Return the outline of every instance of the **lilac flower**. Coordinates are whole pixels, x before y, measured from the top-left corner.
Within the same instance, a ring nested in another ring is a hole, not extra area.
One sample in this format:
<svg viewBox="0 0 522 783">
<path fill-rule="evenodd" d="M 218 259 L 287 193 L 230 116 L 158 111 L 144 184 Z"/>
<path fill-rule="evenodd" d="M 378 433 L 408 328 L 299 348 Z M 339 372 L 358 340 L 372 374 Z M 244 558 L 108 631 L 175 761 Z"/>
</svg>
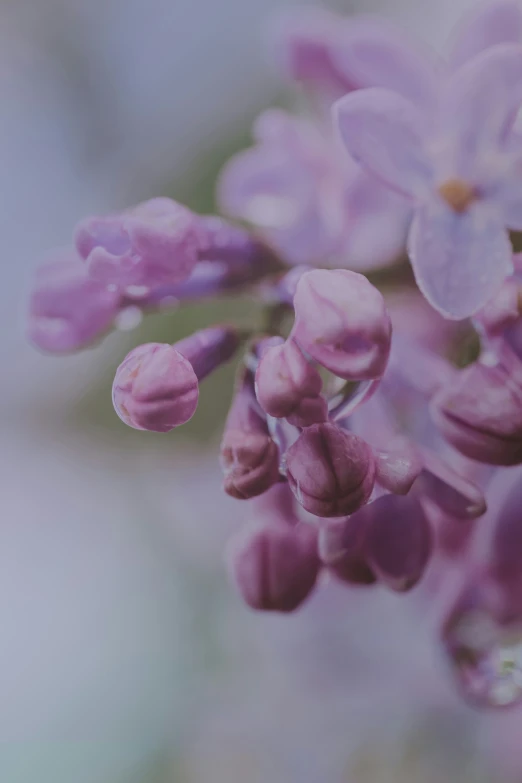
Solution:
<svg viewBox="0 0 522 783">
<path fill-rule="evenodd" d="M 245 371 L 239 380 L 225 426 L 221 446 L 221 463 L 224 474 L 224 489 L 230 495 L 239 499 L 248 499 L 263 494 L 279 480 L 279 450 L 269 433 L 266 418 L 259 409 L 255 397 L 253 379 L 249 371 Z"/>
<path fill-rule="evenodd" d="M 283 71 L 292 79 L 319 93 L 323 97 L 333 99 L 356 90 L 377 86 L 394 90 L 420 105 L 426 105 L 433 99 L 442 67 L 435 54 L 429 54 L 426 46 L 422 47 L 411 40 L 401 28 L 384 19 L 368 16 L 341 17 L 333 13 L 317 9 L 301 10 L 297 13 L 289 14 L 282 18 L 276 37 L 275 52 Z"/>
<path fill-rule="evenodd" d="M 63 353 L 78 350 L 98 340 L 111 328 L 120 308 L 121 298 L 119 293 L 102 282 L 91 279 L 72 249 L 60 252 L 55 259 L 43 265 L 38 269 L 30 301 L 28 331 L 29 339 L 40 349 L 54 353 Z"/>
<path fill-rule="evenodd" d="M 462 319 L 478 311 L 499 289 L 512 270 L 511 250 L 506 228 L 516 229 L 522 227 L 520 205 L 520 181 L 513 167 L 514 156 L 508 142 L 515 115 L 522 102 L 522 47 L 506 44 L 489 48 L 459 69 L 442 90 L 435 117 L 429 118 L 402 96 L 383 89 L 363 90 L 345 97 L 335 107 L 336 122 L 347 149 L 356 160 L 390 187 L 410 198 L 416 210 L 409 237 L 409 253 L 418 285 L 430 303 L 446 317 Z"/>
<path fill-rule="evenodd" d="M 263 410 L 272 417 L 288 419 L 289 423 L 301 427 L 325 421 L 327 417 L 327 401 L 321 394 L 323 383 L 319 372 L 309 363 L 296 343 L 290 339 L 286 341 L 276 338 L 277 343 L 269 346 L 262 354 L 256 373 L 256 396 Z"/>
<path fill-rule="evenodd" d="M 376 581 L 397 592 L 405 592 L 414 587 L 422 577 L 433 551 L 433 537 L 429 521 L 420 501 L 415 495 L 404 497 L 385 495 L 361 509 L 348 518 L 325 525 L 320 531 L 319 550 L 322 561 L 332 569 L 336 576 L 350 583 L 369 584 Z"/>
<path fill-rule="evenodd" d="M 286 454 L 286 471 L 289 484 L 299 503 L 309 512 L 319 517 L 339 517 L 352 513 L 367 502 L 373 490 L 375 478 L 375 461 L 370 447 L 360 438 L 350 433 L 343 431 L 331 423 L 314 425 L 304 430 L 298 439 L 289 449 Z"/>
<path fill-rule="evenodd" d="M 218 186 L 218 195 L 221 208 L 228 214 L 252 223 L 269 244 L 290 264 L 342 263 L 368 268 L 391 262 L 398 256 L 404 246 L 409 205 L 406 200 L 391 193 L 377 179 L 369 177 L 347 158 L 334 139 L 310 121 L 294 117 L 280 110 L 271 110 L 261 115 L 254 128 L 255 146 L 234 156 L 222 172 Z"/>
<path fill-rule="evenodd" d="M 347 380 L 373 379 L 383 375 L 388 358 L 391 338 L 391 323 L 381 294 L 361 275 L 345 270 L 316 270 L 305 273 L 299 280 L 294 298 L 295 322 L 291 336 L 312 358 L 337 375 Z"/>
<path fill-rule="evenodd" d="M 239 344 L 237 334 L 234 330 L 224 327 L 213 327 L 196 333 L 172 346 L 152 343 L 140 346 L 129 353 L 117 370 L 113 386 L 113 402 L 115 410 L 125 423 L 136 429 L 167 432 L 187 422 L 194 414 L 198 404 L 199 390 L 198 382 L 223 363 L 232 357 Z"/>
<path fill-rule="evenodd" d="M 457 28 L 451 48 L 450 55 L 450 63 L 453 68 L 458 68 L 485 50 L 499 44 L 508 43 L 518 44 L 522 42 L 522 8 L 518 0 L 487 0 L 474 7 L 466 14 Z"/>
<path fill-rule="evenodd" d="M 196 265 L 200 240 L 197 217 L 186 208 L 167 198 L 157 198 L 140 204 L 134 208 L 112 216 L 90 218 L 79 224 L 75 233 L 75 244 L 80 255 L 85 261 L 92 278 L 123 287 L 134 286 L 149 289 L 163 284 L 179 282 L 187 277 Z"/>
<path fill-rule="evenodd" d="M 268 503 L 264 504 L 262 519 L 253 522 L 230 540 L 227 555 L 229 573 L 246 603 L 253 609 L 267 611 L 291 612 L 303 603 L 315 586 L 320 568 L 320 563 L 317 552 L 317 533 L 311 526 L 300 524 L 287 508 L 284 500 L 281 506 L 281 492 L 270 490 Z"/>
</svg>

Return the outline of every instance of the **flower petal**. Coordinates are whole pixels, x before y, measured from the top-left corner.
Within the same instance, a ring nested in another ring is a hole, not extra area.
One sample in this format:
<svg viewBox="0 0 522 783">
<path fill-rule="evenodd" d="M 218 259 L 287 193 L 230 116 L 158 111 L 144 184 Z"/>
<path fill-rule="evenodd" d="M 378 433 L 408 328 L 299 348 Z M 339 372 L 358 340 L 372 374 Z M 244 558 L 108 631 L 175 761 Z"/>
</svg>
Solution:
<svg viewBox="0 0 522 783">
<path fill-rule="evenodd" d="M 522 9 L 518 0 L 488 0 L 478 7 L 474 7 L 463 19 L 456 32 L 451 49 L 450 59 L 451 65 L 456 69 L 486 49 L 501 43 L 518 43 L 522 41 Z"/>
<path fill-rule="evenodd" d="M 478 166 L 484 166 L 484 160 L 489 158 L 505 145 L 522 101 L 522 46 L 510 44 L 500 44 L 485 51 L 461 67 L 451 81 L 441 105 L 444 155 L 444 163 L 449 166 L 446 174 L 452 177 L 475 180 Z"/>
<path fill-rule="evenodd" d="M 496 195 L 496 200 L 500 205 L 505 223 L 511 230 L 522 231 L 522 180 L 514 180 L 504 185 Z"/>
<path fill-rule="evenodd" d="M 338 33 L 334 42 L 331 46 L 331 58 L 338 71 L 346 77 L 347 82 L 360 88 L 380 87 L 392 90 L 410 100 L 419 107 L 431 109 L 435 103 L 442 69 L 434 54 L 418 49 L 402 30 L 386 20 L 368 16 L 361 16 L 349 20 L 338 26 Z"/>
<path fill-rule="evenodd" d="M 496 214 L 488 209 L 485 204 L 477 203 L 466 212 L 458 213 L 451 210 L 440 200 L 433 199 L 418 209 L 413 222 L 409 239 L 409 253 L 418 286 L 431 305 L 446 317 L 458 320 L 471 316 L 498 292 L 504 280 L 512 271 L 512 252 L 508 236 Z"/>
<path fill-rule="evenodd" d="M 334 105 L 334 119 L 343 142 L 350 155 L 367 170 L 397 192 L 411 197 L 425 190 L 431 177 L 431 167 L 422 145 L 422 118 L 413 104 L 401 96 L 389 90 L 378 88 L 371 88 L 352 93 L 344 97 Z"/>
</svg>

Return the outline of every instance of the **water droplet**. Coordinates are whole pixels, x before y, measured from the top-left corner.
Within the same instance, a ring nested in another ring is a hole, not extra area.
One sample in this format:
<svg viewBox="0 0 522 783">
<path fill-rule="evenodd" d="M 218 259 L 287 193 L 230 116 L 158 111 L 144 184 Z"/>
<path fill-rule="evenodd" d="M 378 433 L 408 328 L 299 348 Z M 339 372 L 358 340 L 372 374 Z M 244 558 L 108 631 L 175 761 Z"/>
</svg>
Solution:
<svg viewBox="0 0 522 783">
<path fill-rule="evenodd" d="M 456 677 L 465 695 L 478 706 L 498 708 L 517 705 L 522 701 L 522 626 L 505 626 L 496 621 L 493 616 L 476 604 L 456 612 L 446 628 L 445 642 Z"/>
<path fill-rule="evenodd" d="M 117 316 L 115 320 L 115 327 L 121 331 L 130 331 L 137 327 L 142 322 L 143 314 L 140 308 L 136 306 L 129 306 L 131 307 L 124 308 Z"/>
</svg>

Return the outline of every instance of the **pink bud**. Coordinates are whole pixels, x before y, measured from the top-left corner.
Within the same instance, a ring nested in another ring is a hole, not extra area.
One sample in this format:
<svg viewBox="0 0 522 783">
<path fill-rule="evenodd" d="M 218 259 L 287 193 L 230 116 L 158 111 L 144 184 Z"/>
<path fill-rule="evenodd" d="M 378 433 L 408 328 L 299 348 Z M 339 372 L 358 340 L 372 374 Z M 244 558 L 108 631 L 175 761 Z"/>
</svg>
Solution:
<svg viewBox="0 0 522 783">
<path fill-rule="evenodd" d="M 351 514 L 367 502 L 373 490 L 375 475 L 375 462 L 372 451 L 366 442 L 354 434 L 345 431 L 330 423 L 313 425 L 302 432 L 298 439 L 286 452 L 286 466 L 288 482 L 299 503 L 312 514 L 323 517 L 337 517 Z"/>
<path fill-rule="evenodd" d="M 37 270 L 34 287 L 31 295 L 28 331 L 29 339 L 40 349 L 54 353 L 64 353 L 84 348 L 98 339 L 111 327 L 119 309 L 120 295 L 116 290 L 112 290 L 104 284 L 89 278 L 85 268 L 72 250 L 60 251 L 55 260 L 45 264 Z"/>
<path fill-rule="evenodd" d="M 522 389 L 502 366 L 492 367 L 476 362 L 458 374 L 454 382 L 435 396 L 432 403 L 432 414 L 435 422 L 446 439 L 463 454 L 477 461 L 506 466 L 522 463 Z"/>
<path fill-rule="evenodd" d="M 409 492 L 413 484 L 422 471 L 423 465 L 420 455 L 407 439 L 398 438 L 391 445 L 389 450 L 376 453 L 376 479 L 382 487 L 395 494 L 404 495 Z"/>
<path fill-rule="evenodd" d="M 389 357 L 391 336 L 391 324 L 382 295 L 364 276 L 347 270 L 313 270 L 303 274 L 298 283 L 294 299 L 295 319 L 292 335 L 301 348 L 319 363 L 338 376 L 347 380 L 375 379 L 383 375 Z"/>
<path fill-rule="evenodd" d="M 113 402 L 115 410 L 124 422 L 135 429 L 167 432 L 187 422 L 193 415 L 197 407 L 199 393 L 197 376 L 190 362 L 175 348 L 167 344 L 150 343 L 138 347 L 129 353 L 117 370 L 113 385 Z"/>
<path fill-rule="evenodd" d="M 319 531 L 318 546 L 320 559 L 336 577 L 351 584 L 369 585 L 375 583 L 376 578 L 368 564 L 364 548 L 365 544 L 365 519 L 364 508 L 350 517 L 333 521 L 322 526 Z"/>
<path fill-rule="evenodd" d="M 393 590 L 400 592 L 407 591 L 417 584 L 424 572 L 431 555 L 433 547 L 432 535 L 429 523 L 418 499 L 411 495 L 403 497 L 392 495 L 387 495 L 378 499 L 357 513 L 365 516 L 365 550 L 369 565 L 379 580 Z"/>
<path fill-rule="evenodd" d="M 266 422 L 258 410 L 252 384 L 247 375 L 240 384 L 233 400 L 226 424 L 221 445 L 221 463 L 224 474 L 224 488 L 227 494 L 238 499 L 248 499 L 264 493 L 280 479 L 279 466 L 279 449 L 269 434 Z"/>
<path fill-rule="evenodd" d="M 312 592 L 319 572 L 320 564 L 317 554 L 317 534 L 311 527 L 304 525 L 291 526 L 278 524 L 258 525 L 251 525 L 231 541 L 227 559 L 230 575 L 246 603 L 252 608 L 258 610 L 286 612 L 294 611 Z"/>
<path fill-rule="evenodd" d="M 295 342 L 289 340 L 279 345 L 272 346 L 263 354 L 256 373 L 256 395 L 261 406 L 266 413 L 276 418 L 287 418 L 296 426 L 307 426 L 325 421 L 327 417 L 327 402 L 321 395 L 322 380 L 316 369 L 310 365 Z"/>
</svg>

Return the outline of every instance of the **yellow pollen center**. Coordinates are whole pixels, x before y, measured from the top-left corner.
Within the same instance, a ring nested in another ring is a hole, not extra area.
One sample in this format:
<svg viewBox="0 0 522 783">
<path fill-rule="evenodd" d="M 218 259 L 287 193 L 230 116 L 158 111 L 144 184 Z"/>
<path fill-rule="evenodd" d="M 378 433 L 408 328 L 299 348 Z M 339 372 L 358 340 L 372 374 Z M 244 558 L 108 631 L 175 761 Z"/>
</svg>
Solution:
<svg viewBox="0 0 522 783">
<path fill-rule="evenodd" d="M 450 179 L 443 183 L 439 188 L 439 194 L 443 199 L 455 212 L 462 213 L 476 200 L 477 196 L 475 189 L 462 180 L 456 179 Z"/>
</svg>

